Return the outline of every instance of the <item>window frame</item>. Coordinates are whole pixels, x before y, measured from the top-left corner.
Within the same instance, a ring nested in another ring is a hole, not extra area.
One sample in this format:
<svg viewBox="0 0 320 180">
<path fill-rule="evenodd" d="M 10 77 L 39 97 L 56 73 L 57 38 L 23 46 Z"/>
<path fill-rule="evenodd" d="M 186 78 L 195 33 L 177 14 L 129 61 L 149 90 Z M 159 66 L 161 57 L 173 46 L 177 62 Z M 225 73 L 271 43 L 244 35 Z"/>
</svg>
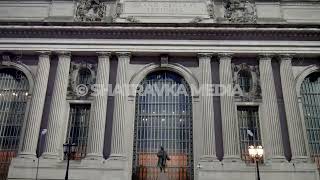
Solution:
<svg viewBox="0 0 320 180">
<path fill-rule="evenodd" d="M 243 161 L 241 157 L 241 150 L 240 141 L 241 143 L 240 136 L 239 122 L 238 111 L 238 107 L 256 107 L 258 110 L 258 114 L 260 129 L 261 139 L 261 143 L 262 147 L 265 147 L 264 139 L 265 130 L 264 132 L 263 125 L 264 119 L 262 115 L 263 112 L 262 105 L 260 102 L 235 102 L 234 109 L 235 107 L 235 116 L 237 129 L 238 141 L 239 142 L 238 147 L 240 159 Z M 264 154 L 264 159 L 266 159 L 265 155 Z"/>
</svg>

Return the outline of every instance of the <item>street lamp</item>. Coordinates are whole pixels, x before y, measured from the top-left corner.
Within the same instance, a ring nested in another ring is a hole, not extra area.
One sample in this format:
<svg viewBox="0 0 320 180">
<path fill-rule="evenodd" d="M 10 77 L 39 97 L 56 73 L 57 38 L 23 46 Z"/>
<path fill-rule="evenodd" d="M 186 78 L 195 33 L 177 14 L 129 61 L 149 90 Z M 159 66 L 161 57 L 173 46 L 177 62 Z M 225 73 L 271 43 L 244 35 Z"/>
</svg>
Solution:
<svg viewBox="0 0 320 180">
<path fill-rule="evenodd" d="M 257 180 L 260 180 L 259 163 L 259 162 L 262 158 L 264 153 L 263 147 L 261 146 L 256 146 L 258 147 L 253 146 L 249 146 L 248 151 L 249 151 L 249 155 L 253 158 L 256 164 L 257 176 Z"/>
<path fill-rule="evenodd" d="M 39 168 L 40 159 L 40 155 L 42 147 L 42 144 L 43 138 L 47 132 L 47 129 L 43 129 L 40 131 L 40 135 L 38 141 L 37 157 L 37 161 L 36 176 L 36 180 L 38 180 Z"/>
<path fill-rule="evenodd" d="M 70 142 L 68 143 L 63 144 L 63 146 L 65 157 L 67 157 L 67 167 L 65 176 L 65 180 L 69 180 L 68 179 L 69 166 L 70 160 L 73 154 L 75 154 L 76 150 L 76 146 L 78 146 L 74 143 L 71 144 Z"/>
</svg>

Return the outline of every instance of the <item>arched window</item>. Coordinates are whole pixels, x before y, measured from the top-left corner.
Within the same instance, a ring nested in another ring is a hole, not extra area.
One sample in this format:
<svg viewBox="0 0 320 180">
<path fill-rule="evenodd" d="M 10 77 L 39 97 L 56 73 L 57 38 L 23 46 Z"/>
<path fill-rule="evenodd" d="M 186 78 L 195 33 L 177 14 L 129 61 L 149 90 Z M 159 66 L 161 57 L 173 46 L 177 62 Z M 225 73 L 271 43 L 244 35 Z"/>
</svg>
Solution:
<svg viewBox="0 0 320 180">
<path fill-rule="evenodd" d="M 167 71 L 160 71 L 149 74 L 141 83 L 144 91 L 136 95 L 136 104 L 134 138 L 133 169 L 133 179 L 147 179 L 157 179 L 159 172 L 157 165 L 157 153 L 162 145 L 172 160 L 168 161 L 168 166 L 166 170 L 167 174 L 171 180 L 189 180 L 193 179 L 193 147 L 192 100 L 190 88 L 185 79 L 175 73 Z"/>
<path fill-rule="evenodd" d="M 26 110 L 27 100 L 29 89 L 29 83 L 27 78 L 21 71 L 9 68 L 0 69 L 0 179 L 6 179 L 7 174 L 11 159 L 16 156 L 18 150 L 20 138 Z"/>
<path fill-rule="evenodd" d="M 252 85 L 252 80 L 251 73 L 245 70 L 242 70 L 238 72 L 238 81 L 240 86 L 242 90 L 246 93 L 250 92 Z"/>
<path fill-rule="evenodd" d="M 302 99 L 303 109 L 305 120 L 307 136 L 309 145 L 310 153 L 312 157 L 317 163 L 320 168 L 320 72 L 315 72 L 306 77 L 302 84 L 301 89 L 301 93 Z"/>
<path fill-rule="evenodd" d="M 92 82 L 92 75 L 91 71 L 87 68 L 81 68 L 78 73 L 78 75 L 77 80 L 78 84 L 90 85 Z"/>
</svg>

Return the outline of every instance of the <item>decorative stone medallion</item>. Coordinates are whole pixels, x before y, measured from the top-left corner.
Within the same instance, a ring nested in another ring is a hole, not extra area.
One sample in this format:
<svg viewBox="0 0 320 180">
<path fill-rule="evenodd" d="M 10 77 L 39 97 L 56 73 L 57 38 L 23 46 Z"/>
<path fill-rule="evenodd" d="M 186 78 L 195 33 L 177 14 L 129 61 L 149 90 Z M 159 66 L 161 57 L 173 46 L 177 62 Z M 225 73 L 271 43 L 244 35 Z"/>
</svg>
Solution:
<svg viewBox="0 0 320 180">
<path fill-rule="evenodd" d="M 87 21 L 91 22 L 98 21 L 102 21 L 105 15 L 105 9 L 106 9 L 103 3 L 98 0 L 81 0 L 77 3 L 75 20 L 78 21 L 86 22 Z"/>
<path fill-rule="evenodd" d="M 228 0 L 224 3 L 225 11 L 225 18 L 229 20 L 229 22 L 234 23 L 256 23 L 257 19 L 256 7 L 254 2 L 251 0 Z"/>
<path fill-rule="evenodd" d="M 234 85 L 238 85 L 239 83 L 239 73 L 240 71 L 244 71 L 248 72 L 251 76 L 251 85 L 249 92 L 247 92 L 243 91 L 243 96 L 236 96 L 236 99 L 241 101 L 248 102 L 259 100 L 261 99 L 261 93 L 260 80 L 260 76 L 259 67 L 257 66 L 249 65 L 245 63 L 241 63 L 243 64 L 237 64 L 239 65 L 232 64 L 233 76 Z"/>
<path fill-rule="evenodd" d="M 68 97 L 68 98 L 72 99 L 87 98 L 91 93 L 90 86 L 95 83 L 96 77 L 96 72 L 97 68 L 95 64 L 91 64 L 80 62 L 82 63 L 79 63 L 71 62 L 71 64 L 69 76 Z M 80 84 L 79 81 L 80 70 L 86 70 L 90 72 L 90 79 L 88 83 L 86 84 Z M 82 92 L 79 95 L 79 90 L 83 91 L 87 91 L 86 93 Z"/>
</svg>

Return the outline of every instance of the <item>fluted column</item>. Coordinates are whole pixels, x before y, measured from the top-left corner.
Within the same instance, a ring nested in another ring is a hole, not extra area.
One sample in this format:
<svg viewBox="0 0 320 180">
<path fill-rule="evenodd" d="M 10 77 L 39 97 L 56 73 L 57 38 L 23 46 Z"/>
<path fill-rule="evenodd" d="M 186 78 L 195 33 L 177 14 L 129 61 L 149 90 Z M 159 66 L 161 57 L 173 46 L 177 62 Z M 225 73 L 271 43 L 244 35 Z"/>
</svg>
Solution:
<svg viewBox="0 0 320 180">
<path fill-rule="evenodd" d="M 126 119 L 125 119 L 127 111 L 126 107 L 127 101 L 127 97 L 124 90 L 127 82 L 127 76 L 128 66 L 130 59 L 130 53 L 126 52 L 119 52 L 118 54 L 117 52 L 118 60 L 117 74 L 116 81 L 116 86 L 117 84 L 119 90 L 121 90 L 121 93 L 117 93 L 115 96 L 115 100 L 113 116 L 112 140 L 111 153 L 110 157 L 113 158 L 121 158 L 125 159 L 126 158 L 125 141 L 125 123 Z"/>
<path fill-rule="evenodd" d="M 58 59 L 59 57 L 58 64 L 53 89 L 51 102 L 49 115 L 48 122 L 45 151 L 44 150 L 43 157 L 46 158 L 59 158 L 59 151 L 62 147 L 61 141 L 62 128 L 68 124 L 63 124 L 65 115 L 66 99 L 67 90 L 68 84 L 69 70 L 70 66 L 71 56 L 70 52 L 58 52 Z"/>
<path fill-rule="evenodd" d="M 35 157 L 40 129 L 41 122 L 46 94 L 48 80 L 50 68 L 50 52 L 40 52 L 38 65 L 34 88 L 30 105 L 29 115 L 27 119 L 25 132 L 24 139 L 19 156 L 26 157 Z"/>
<path fill-rule="evenodd" d="M 293 55 L 285 54 L 280 56 L 281 60 L 280 65 L 280 72 L 282 87 L 284 102 L 286 113 L 290 142 L 292 155 L 292 160 L 296 160 L 307 159 L 307 154 L 306 145 L 304 140 L 303 125 L 301 119 L 300 109 L 299 109 L 297 93 L 296 92 L 295 81 L 291 61 Z"/>
<path fill-rule="evenodd" d="M 237 128 L 236 118 L 235 114 L 236 114 L 234 101 L 234 97 L 232 93 L 233 83 L 232 73 L 232 69 L 231 64 L 232 54 L 228 53 L 223 53 L 218 55 L 220 59 L 220 65 L 219 69 L 220 75 L 220 85 L 223 85 L 226 91 L 225 93 L 221 94 L 220 98 L 221 104 L 222 129 L 223 133 L 224 158 L 226 160 L 235 160 L 240 159 L 239 148 L 239 138 L 237 132 L 238 126 Z"/>
<path fill-rule="evenodd" d="M 98 52 L 98 68 L 97 72 L 96 83 L 95 83 L 97 87 L 99 92 L 97 94 L 94 98 L 91 108 L 91 113 L 89 130 L 88 143 L 88 150 L 87 159 L 102 159 L 103 157 L 104 137 L 105 133 L 105 129 L 107 109 L 108 97 L 108 93 L 105 89 L 108 85 L 109 81 L 110 59 L 110 52 Z"/>
<path fill-rule="evenodd" d="M 201 158 L 202 161 L 208 161 L 215 160 L 216 158 L 215 138 L 214 123 L 213 97 L 207 92 L 203 91 L 201 95 L 202 124 L 203 138 L 203 150 Z M 207 89 L 211 87 L 212 83 L 211 62 L 212 54 L 210 53 L 200 53 L 199 55 L 198 53 L 199 61 L 199 65 L 201 73 L 202 86 L 200 86 L 204 89 Z"/>
<path fill-rule="evenodd" d="M 262 129 L 264 135 L 265 153 L 266 159 L 271 160 L 285 160 L 284 155 L 282 138 L 280 121 L 279 112 L 277 100 L 274 77 L 271 63 L 272 55 L 265 54 L 260 56 L 259 66 L 260 72 L 262 96 L 263 102 L 261 111 L 263 111 L 261 121 L 263 125 Z"/>
</svg>

